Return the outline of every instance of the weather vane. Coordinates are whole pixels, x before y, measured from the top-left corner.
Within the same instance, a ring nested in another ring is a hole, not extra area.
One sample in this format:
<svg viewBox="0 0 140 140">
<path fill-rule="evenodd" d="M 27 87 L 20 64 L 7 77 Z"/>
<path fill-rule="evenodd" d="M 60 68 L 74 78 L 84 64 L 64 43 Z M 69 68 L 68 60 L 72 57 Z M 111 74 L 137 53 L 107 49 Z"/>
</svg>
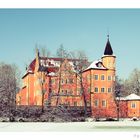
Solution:
<svg viewBox="0 0 140 140">
<path fill-rule="evenodd" d="M 109 40 L 109 27 L 107 30 L 107 36 Z"/>
</svg>

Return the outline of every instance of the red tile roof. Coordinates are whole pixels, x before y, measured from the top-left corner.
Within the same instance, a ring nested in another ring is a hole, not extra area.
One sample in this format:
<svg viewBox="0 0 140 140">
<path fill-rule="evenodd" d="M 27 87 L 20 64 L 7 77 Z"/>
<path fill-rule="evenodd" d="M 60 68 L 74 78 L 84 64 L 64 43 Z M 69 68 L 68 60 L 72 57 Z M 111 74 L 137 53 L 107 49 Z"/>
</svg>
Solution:
<svg viewBox="0 0 140 140">
<path fill-rule="evenodd" d="M 30 71 L 34 72 L 35 68 L 36 60 L 35 58 L 30 64 L 28 68 L 28 71 Z M 41 60 L 47 60 L 48 59 L 56 61 L 61 61 L 63 59 L 61 58 L 49 57 L 50 58 L 46 57 L 40 57 Z M 77 59 L 68 59 L 68 61 L 80 61 Z M 52 66 L 51 63 L 50 66 Z"/>
</svg>

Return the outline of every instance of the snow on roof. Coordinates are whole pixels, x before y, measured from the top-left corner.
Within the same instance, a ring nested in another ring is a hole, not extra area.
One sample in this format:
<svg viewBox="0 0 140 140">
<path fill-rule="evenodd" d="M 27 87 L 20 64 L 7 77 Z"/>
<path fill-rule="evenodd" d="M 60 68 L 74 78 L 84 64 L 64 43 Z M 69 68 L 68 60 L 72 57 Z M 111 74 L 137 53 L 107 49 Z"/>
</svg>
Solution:
<svg viewBox="0 0 140 140">
<path fill-rule="evenodd" d="M 100 60 L 96 60 L 92 62 L 89 67 L 84 70 L 93 69 L 107 69 L 102 65 L 102 61 Z"/>
<path fill-rule="evenodd" d="M 135 94 L 131 94 L 127 96 L 126 95 L 126 100 L 140 100 L 140 96 L 139 96 Z"/>
<path fill-rule="evenodd" d="M 51 72 L 47 75 L 51 76 L 55 76 L 57 75 L 53 72 Z"/>
<path fill-rule="evenodd" d="M 116 100 L 126 100 L 126 97 L 116 97 Z"/>
</svg>

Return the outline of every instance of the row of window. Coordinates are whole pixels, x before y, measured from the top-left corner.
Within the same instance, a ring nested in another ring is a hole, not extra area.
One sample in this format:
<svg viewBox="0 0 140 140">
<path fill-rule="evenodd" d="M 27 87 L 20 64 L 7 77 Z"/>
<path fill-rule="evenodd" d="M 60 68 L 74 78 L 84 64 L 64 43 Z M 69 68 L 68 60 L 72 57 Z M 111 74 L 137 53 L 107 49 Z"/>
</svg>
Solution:
<svg viewBox="0 0 140 140">
<path fill-rule="evenodd" d="M 100 91 L 98 87 L 95 87 L 94 90 L 95 93 L 99 93 L 99 92 L 103 93 L 107 92 L 108 93 L 112 93 L 112 88 L 103 88 L 105 87 L 100 88 Z M 73 94 L 73 91 L 69 89 L 63 89 L 62 88 L 61 93 L 63 93 L 68 94 L 66 93 L 70 94 Z M 79 87 L 77 90 L 79 93 L 81 91 Z M 88 88 L 88 92 L 90 92 L 90 88 Z M 54 92 L 53 89 L 52 92 Z M 107 90 L 107 91 L 106 92 L 106 90 Z"/>
<path fill-rule="evenodd" d="M 61 79 L 61 84 L 69 84 L 67 83 L 71 84 L 75 82 L 74 81 L 73 79 Z M 51 84 L 55 84 L 55 79 L 52 79 L 51 82 Z"/>
<path fill-rule="evenodd" d="M 64 89 L 66 90 L 63 89 L 59 92 L 66 94 L 73 94 L 73 91 L 72 90 Z M 57 91 L 53 90 L 52 89 L 52 93 L 55 93 Z"/>
<path fill-rule="evenodd" d="M 107 104 L 106 100 L 102 100 L 101 103 L 101 104 L 102 107 L 106 107 L 107 105 Z M 94 107 L 98 107 L 99 105 L 99 100 L 95 100 L 94 103 Z"/>
<path fill-rule="evenodd" d="M 66 80 L 62 79 L 61 82 L 61 84 L 65 84 L 70 83 L 70 84 L 74 83 L 74 80 L 72 79 L 64 79 Z"/>
<path fill-rule="evenodd" d="M 70 83 L 70 84 L 74 83 L 74 79 L 70 78 L 72 79 L 61 79 L 61 84 L 66 84 Z M 105 75 L 101 75 L 99 79 L 99 75 L 95 74 L 94 76 L 93 74 L 93 79 L 96 80 L 105 80 L 106 79 Z M 115 82 L 115 77 L 108 75 L 107 78 L 108 81 L 114 80 Z M 53 85 L 55 83 L 55 79 L 52 79 L 51 82 Z"/>
<path fill-rule="evenodd" d="M 71 106 L 70 102 L 68 100 L 67 102 L 62 104 L 62 105 Z M 78 104 L 75 100 L 73 103 L 73 106 L 78 106 Z"/>
<path fill-rule="evenodd" d="M 67 95 L 67 93 L 72 94 L 74 92 L 71 90 L 66 90 L 68 89 L 64 90 L 61 90 L 62 93 L 66 93 Z"/>
<path fill-rule="evenodd" d="M 95 87 L 94 90 L 95 93 L 99 93 L 99 92 L 103 93 L 107 92 L 110 93 L 112 92 L 112 88 L 107 88 L 107 89 L 103 87 L 100 89 L 100 92 L 98 87 Z M 106 90 L 107 90 L 108 91 L 106 91 Z"/>
<path fill-rule="evenodd" d="M 106 79 L 105 75 L 101 75 L 101 76 L 97 74 L 96 74 L 93 76 L 94 80 L 105 80 Z M 108 81 L 114 80 L 115 82 L 115 77 L 114 77 L 110 75 L 108 75 L 107 78 Z M 100 78 L 99 79 L 99 77 L 100 77 Z"/>
</svg>

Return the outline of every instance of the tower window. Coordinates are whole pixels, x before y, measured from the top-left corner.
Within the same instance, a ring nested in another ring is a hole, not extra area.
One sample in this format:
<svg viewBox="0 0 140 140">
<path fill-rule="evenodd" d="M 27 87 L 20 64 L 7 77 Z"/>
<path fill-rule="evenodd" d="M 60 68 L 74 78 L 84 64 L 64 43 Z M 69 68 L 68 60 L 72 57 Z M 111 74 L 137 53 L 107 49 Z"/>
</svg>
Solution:
<svg viewBox="0 0 140 140">
<path fill-rule="evenodd" d="M 111 81 L 111 76 L 108 76 L 108 81 Z"/>
<path fill-rule="evenodd" d="M 97 80 L 98 80 L 98 75 L 94 75 L 94 79 Z"/>
<path fill-rule="evenodd" d="M 101 88 L 101 92 L 104 93 L 105 92 L 105 88 Z"/>
<path fill-rule="evenodd" d="M 108 88 L 108 93 L 111 93 L 112 92 L 112 88 Z"/>
<path fill-rule="evenodd" d="M 94 91 L 97 93 L 98 92 L 98 88 L 96 86 Z"/>
<path fill-rule="evenodd" d="M 105 80 L 105 76 L 103 75 L 101 75 L 101 80 Z"/>
</svg>

